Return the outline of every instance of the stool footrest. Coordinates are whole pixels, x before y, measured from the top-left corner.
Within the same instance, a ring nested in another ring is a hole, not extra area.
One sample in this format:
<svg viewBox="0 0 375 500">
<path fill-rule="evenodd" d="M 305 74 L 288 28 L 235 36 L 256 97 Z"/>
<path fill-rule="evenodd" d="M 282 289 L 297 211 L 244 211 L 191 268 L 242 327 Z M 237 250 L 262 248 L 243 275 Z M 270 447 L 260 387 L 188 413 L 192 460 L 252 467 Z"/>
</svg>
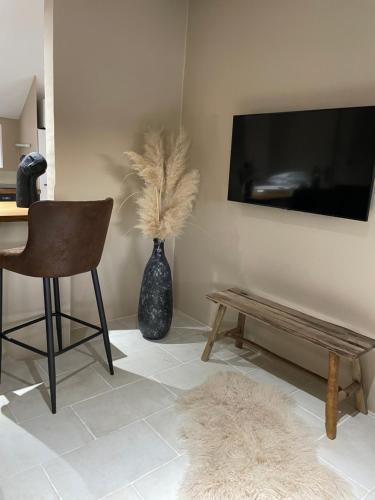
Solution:
<svg viewBox="0 0 375 500">
<path fill-rule="evenodd" d="M 104 332 L 100 329 L 99 331 L 74 343 L 63 349 L 55 353 L 55 356 L 57 356 L 77 347 L 82 344 L 95 338 L 103 333 Z"/>
<path fill-rule="evenodd" d="M 7 341 L 14 344 L 24 348 L 28 350 L 36 353 L 43 356 L 47 356 L 47 353 L 38 349 L 34 347 L 24 343 L 15 339 L 6 337 L 4 334 L 1 334 L 2 338 Z"/>
<path fill-rule="evenodd" d="M 0 337 L 5 340 L 33 352 L 43 356 L 48 356 L 48 353 L 30 345 L 18 340 L 12 338 L 8 338 L 7 335 L 14 332 L 42 321 L 46 319 L 46 316 L 43 316 L 11 328 L 0 332 Z M 59 351 L 54 353 L 54 356 L 57 356 L 70 350 L 75 348 L 84 343 L 91 340 L 99 335 L 103 334 L 103 329 L 98 326 L 80 319 L 66 314 L 61 312 L 56 312 L 51 315 L 57 317 L 63 317 L 70 320 L 83 325 L 92 329 L 97 330 L 97 332 L 74 343 Z"/>
<path fill-rule="evenodd" d="M 0 333 L 3 338 L 5 337 L 3 336 L 14 332 L 42 321 L 45 320 L 46 316 L 42 316 L 42 317 L 37 318 L 8 329 L 1 332 Z"/>
<path fill-rule="evenodd" d="M 66 314 L 61 312 L 59 314 L 60 316 L 70 320 L 76 322 L 85 326 L 99 331 L 100 330 L 101 332 L 101 327 L 98 326 L 80 319 Z M 56 316 L 57 313 L 54 313 L 53 316 Z"/>
</svg>

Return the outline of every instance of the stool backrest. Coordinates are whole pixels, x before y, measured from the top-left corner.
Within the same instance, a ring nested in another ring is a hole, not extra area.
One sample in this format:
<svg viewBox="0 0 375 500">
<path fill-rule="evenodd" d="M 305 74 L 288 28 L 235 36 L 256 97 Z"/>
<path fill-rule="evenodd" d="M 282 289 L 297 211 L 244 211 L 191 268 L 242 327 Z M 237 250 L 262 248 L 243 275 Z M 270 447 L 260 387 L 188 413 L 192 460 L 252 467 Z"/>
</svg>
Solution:
<svg viewBox="0 0 375 500">
<path fill-rule="evenodd" d="M 113 206 L 113 198 L 97 201 L 40 201 L 31 205 L 28 218 L 29 230 L 28 240 L 24 251 L 24 255 L 34 276 L 53 277 L 70 276 L 89 271 L 97 267 L 100 261 L 105 241 Z"/>
</svg>

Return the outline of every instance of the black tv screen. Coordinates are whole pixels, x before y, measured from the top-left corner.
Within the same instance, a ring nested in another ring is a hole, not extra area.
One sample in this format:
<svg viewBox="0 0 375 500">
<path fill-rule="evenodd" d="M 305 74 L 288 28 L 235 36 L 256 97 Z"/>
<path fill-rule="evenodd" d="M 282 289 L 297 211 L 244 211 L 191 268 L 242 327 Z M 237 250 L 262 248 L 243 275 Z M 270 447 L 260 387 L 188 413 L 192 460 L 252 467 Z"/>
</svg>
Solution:
<svg viewBox="0 0 375 500">
<path fill-rule="evenodd" d="M 367 221 L 372 192 L 375 157 L 375 106 L 261 114 L 239 115 L 233 117 L 233 125 L 228 200 L 365 221 Z"/>
</svg>

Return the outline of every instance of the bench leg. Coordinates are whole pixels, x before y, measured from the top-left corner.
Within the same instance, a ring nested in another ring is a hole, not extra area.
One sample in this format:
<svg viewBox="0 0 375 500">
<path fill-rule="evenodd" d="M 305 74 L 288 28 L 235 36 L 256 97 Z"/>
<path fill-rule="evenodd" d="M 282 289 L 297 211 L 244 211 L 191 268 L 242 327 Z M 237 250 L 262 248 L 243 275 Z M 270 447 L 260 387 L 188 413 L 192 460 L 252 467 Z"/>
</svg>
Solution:
<svg viewBox="0 0 375 500">
<path fill-rule="evenodd" d="M 329 351 L 328 383 L 327 397 L 326 404 L 326 431 L 328 439 L 335 439 L 336 435 L 337 422 L 338 404 L 338 395 L 339 373 L 339 369 L 340 359 L 338 355 Z"/>
<path fill-rule="evenodd" d="M 367 405 L 363 388 L 362 381 L 362 377 L 361 370 L 360 361 L 357 357 L 357 359 L 353 359 L 352 364 L 352 368 L 353 380 L 358 383 L 360 387 L 356 393 L 356 407 L 359 412 L 366 414 L 368 413 Z"/>
<path fill-rule="evenodd" d="M 244 332 L 246 317 L 244 314 L 240 313 L 238 315 L 237 327 L 239 335 L 243 338 L 244 336 Z M 235 346 L 238 348 L 243 348 L 243 343 L 241 339 L 236 339 L 235 342 Z"/>
<path fill-rule="evenodd" d="M 220 304 L 215 318 L 212 330 L 209 335 L 208 340 L 201 358 L 203 362 L 204 361 L 208 361 L 212 348 L 216 339 L 218 335 L 222 320 L 226 311 L 226 306 Z"/>
</svg>

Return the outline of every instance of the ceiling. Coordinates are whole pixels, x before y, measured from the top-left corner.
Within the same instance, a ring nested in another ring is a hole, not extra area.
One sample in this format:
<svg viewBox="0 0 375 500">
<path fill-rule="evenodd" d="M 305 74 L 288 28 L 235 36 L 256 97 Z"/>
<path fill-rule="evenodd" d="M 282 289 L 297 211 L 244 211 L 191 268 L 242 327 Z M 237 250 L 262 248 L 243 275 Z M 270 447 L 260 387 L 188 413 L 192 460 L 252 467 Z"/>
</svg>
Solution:
<svg viewBox="0 0 375 500">
<path fill-rule="evenodd" d="M 39 94 L 43 93 L 44 80 L 43 73 L 43 35 L 44 13 L 44 0 L 0 0 L 0 117 L 9 118 L 19 118 L 34 75 L 36 76 Z"/>
</svg>

